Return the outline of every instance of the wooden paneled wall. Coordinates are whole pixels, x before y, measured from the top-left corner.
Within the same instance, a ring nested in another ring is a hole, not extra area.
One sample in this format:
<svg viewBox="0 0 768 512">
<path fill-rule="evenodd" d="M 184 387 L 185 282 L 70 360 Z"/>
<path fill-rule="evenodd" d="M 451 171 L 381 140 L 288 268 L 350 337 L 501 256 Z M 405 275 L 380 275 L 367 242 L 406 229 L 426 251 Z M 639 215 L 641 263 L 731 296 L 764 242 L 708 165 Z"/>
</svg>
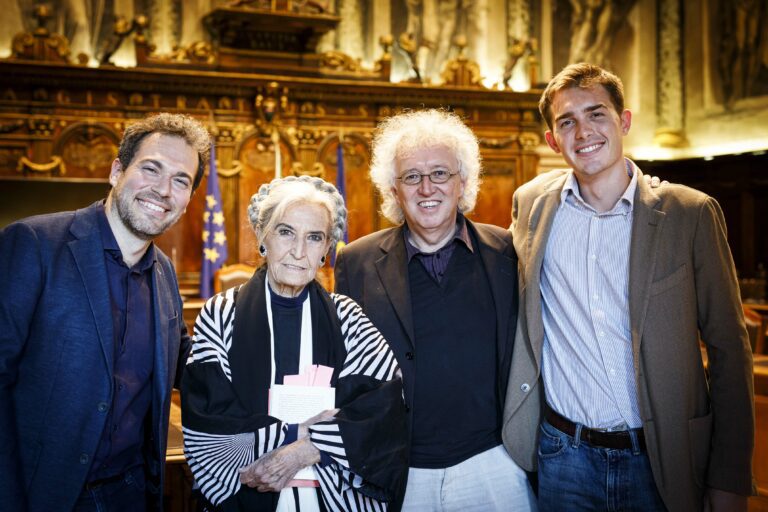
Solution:
<svg viewBox="0 0 768 512">
<path fill-rule="evenodd" d="M 104 183 L 124 127 L 133 120 L 157 111 L 187 112 L 205 123 L 215 137 L 221 190 L 223 198 L 230 262 L 255 263 L 255 241 L 245 212 L 251 195 L 275 175 L 275 155 L 272 135 L 276 129 L 282 157 L 282 175 L 309 173 L 336 182 L 336 149 L 342 136 L 351 240 L 387 225 L 378 212 L 378 197 L 368 177 L 371 135 L 380 120 L 405 108 L 449 107 L 464 117 L 480 138 L 485 174 L 473 219 L 508 226 L 513 189 L 535 175 L 538 159 L 533 149 L 540 141 L 540 125 L 536 108 L 539 92 L 520 93 L 456 87 L 434 87 L 412 84 L 215 71 L 201 69 L 86 67 L 69 64 L 7 59 L 0 62 L 0 188 L 9 191 L 21 183 L 63 183 L 69 191 L 78 184 Z M 205 179 L 180 222 L 159 240 L 159 245 L 173 260 L 182 279 L 194 290 L 200 268 Z M 42 195 L 35 198 L 42 213 L 51 202 Z M 13 211 L 1 211 L 0 218 L 7 220 L 18 218 Z"/>
</svg>

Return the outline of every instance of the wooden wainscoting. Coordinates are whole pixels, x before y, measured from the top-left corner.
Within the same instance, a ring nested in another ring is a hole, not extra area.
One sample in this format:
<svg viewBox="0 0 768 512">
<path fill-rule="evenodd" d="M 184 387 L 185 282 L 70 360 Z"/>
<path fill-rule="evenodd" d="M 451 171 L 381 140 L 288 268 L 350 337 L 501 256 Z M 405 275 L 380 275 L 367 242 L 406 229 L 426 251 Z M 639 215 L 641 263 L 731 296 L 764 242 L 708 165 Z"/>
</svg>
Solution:
<svg viewBox="0 0 768 512">
<path fill-rule="evenodd" d="M 755 356 L 755 412 L 756 420 L 755 443 L 755 450 L 753 458 L 753 469 L 758 488 L 758 495 L 750 499 L 749 512 L 768 512 L 768 356 Z"/>
</svg>

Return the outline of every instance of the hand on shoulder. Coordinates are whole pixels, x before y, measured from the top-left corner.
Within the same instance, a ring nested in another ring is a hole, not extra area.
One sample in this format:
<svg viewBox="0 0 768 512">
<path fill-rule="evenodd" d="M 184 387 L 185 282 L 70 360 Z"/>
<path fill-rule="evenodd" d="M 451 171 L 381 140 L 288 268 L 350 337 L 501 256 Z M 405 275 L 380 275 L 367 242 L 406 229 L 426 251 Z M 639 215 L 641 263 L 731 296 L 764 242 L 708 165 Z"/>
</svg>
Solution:
<svg viewBox="0 0 768 512">
<path fill-rule="evenodd" d="M 665 180 L 662 181 L 659 177 L 646 174 L 643 174 L 643 178 L 646 184 L 653 188 L 660 188 L 664 186 L 669 184 L 669 181 Z"/>
</svg>

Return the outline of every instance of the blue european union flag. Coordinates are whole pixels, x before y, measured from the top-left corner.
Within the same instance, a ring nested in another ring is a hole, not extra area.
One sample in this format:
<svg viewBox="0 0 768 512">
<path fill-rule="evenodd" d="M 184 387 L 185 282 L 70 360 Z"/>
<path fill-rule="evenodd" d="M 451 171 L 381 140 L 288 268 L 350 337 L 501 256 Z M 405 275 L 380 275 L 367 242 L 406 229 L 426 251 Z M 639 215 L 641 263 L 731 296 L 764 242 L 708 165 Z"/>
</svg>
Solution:
<svg viewBox="0 0 768 512">
<path fill-rule="evenodd" d="M 346 206 L 345 177 L 345 173 L 343 155 L 343 140 L 340 133 L 337 149 L 337 166 L 336 187 L 343 199 Z M 336 247 L 332 248 L 330 260 L 330 265 L 334 266 L 337 253 L 348 243 L 348 230 L 345 228 L 342 239 L 337 242 Z"/>
<path fill-rule="evenodd" d="M 200 297 L 207 299 L 213 295 L 213 280 L 214 274 L 225 262 L 227 258 L 227 243 L 221 197 L 216 166 L 215 151 L 215 145 L 211 144 L 209 172 L 205 199 L 206 203 L 203 219 L 204 223 L 202 236 L 203 240 L 203 252 L 200 285 Z"/>
</svg>

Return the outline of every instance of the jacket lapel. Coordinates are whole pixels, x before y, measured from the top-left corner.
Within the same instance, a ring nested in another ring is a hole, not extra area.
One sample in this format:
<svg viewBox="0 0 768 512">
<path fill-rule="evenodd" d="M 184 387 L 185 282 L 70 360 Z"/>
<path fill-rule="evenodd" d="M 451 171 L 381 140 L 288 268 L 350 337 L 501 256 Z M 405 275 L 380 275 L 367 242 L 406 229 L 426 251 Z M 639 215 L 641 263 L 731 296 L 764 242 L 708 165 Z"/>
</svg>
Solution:
<svg viewBox="0 0 768 512">
<path fill-rule="evenodd" d="M 93 316 L 105 361 L 109 374 L 113 373 L 114 348 L 112 314 L 110 304 L 109 288 L 103 247 L 98 222 L 100 203 L 96 203 L 87 208 L 76 211 L 70 230 L 75 239 L 69 242 L 68 245 L 78 268 Z"/>
<path fill-rule="evenodd" d="M 553 182 L 544 193 L 535 199 L 531 209 L 528 224 L 526 247 L 528 262 L 525 266 L 525 312 L 529 338 L 538 367 L 540 368 L 544 333 L 542 314 L 542 301 L 540 289 L 540 281 L 541 269 L 548 239 L 555 216 L 560 203 L 560 194 L 568 174 L 566 174 Z"/>
<path fill-rule="evenodd" d="M 497 324 L 497 350 L 500 355 L 499 361 L 504 360 L 504 354 L 507 343 L 510 318 L 514 317 L 513 302 L 517 294 L 516 266 L 514 261 L 502 253 L 502 249 L 497 240 L 476 229 L 472 222 L 466 220 L 468 228 L 478 242 L 478 250 L 486 271 L 496 310 Z"/>
<path fill-rule="evenodd" d="M 404 239 L 404 226 L 397 229 L 393 229 L 388 237 L 381 242 L 380 248 L 384 254 L 374 262 L 380 281 L 399 320 L 402 324 L 412 346 L 415 341 L 408 275 L 407 257 Z"/>
<path fill-rule="evenodd" d="M 169 307 L 174 303 L 172 294 L 168 287 L 168 282 L 163 275 L 164 271 L 160 263 L 156 258 L 153 268 L 152 276 L 153 286 L 153 311 L 155 324 L 154 377 L 159 384 L 155 389 L 155 393 L 161 404 L 167 390 L 173 385 L 168 366 L 169 362 L 168 356 L 170 343 L 174 345 L 174 352 L 178 352 L 178 346 L 179 336 L 171 337 L 169 331 L 169 320 L 182 312 L 175 312 L 169 311 Z"/>
<path fill-rule="evenodd" d="M 175 302 L 168 278 L 164 275 L 165 271 L 155 252 L 155 260 L 152 270 L 152 297 L 155 339 L 154 340 L 154 366 L 152 376 L 152 392 L 153 396 L 151 421 L 152 431 L 152 446 L 151 457 L 147 457 L 151 474 L 160 479 L 161 484 L 164 477 L 161 464 L 167 441 L 167 435 L 163 434 L 169 420 L 169 412 L 170 390 L 173 386 L 173 379 L 176 373 L 170 370 L 169 352 L 174 354 L 174 363 L 178 358 L 180 339 L 179 333 L 170 331 L 170 323 L 173 318 L 175 326 L 179 316 L 183 311 L 173 310 Z M 175 371 L 183 371 L 179 367 Z"/>
<path fill-rule="evenodd" d="M 632 237 L 630 251 L 629 274 L 629 298 L 630 322 L 635 368 L 635 372 L 639 372 L 639 353 L 645 318 L 649 301 L 649 290 L 654 274 L 658 244 L 659 244 L 665 213 L 655 209 L 661 198 L 645 183 L 640 171 L 635 167 L 638 177 L 638 181 L 633 210 Z"/>
</svg>

